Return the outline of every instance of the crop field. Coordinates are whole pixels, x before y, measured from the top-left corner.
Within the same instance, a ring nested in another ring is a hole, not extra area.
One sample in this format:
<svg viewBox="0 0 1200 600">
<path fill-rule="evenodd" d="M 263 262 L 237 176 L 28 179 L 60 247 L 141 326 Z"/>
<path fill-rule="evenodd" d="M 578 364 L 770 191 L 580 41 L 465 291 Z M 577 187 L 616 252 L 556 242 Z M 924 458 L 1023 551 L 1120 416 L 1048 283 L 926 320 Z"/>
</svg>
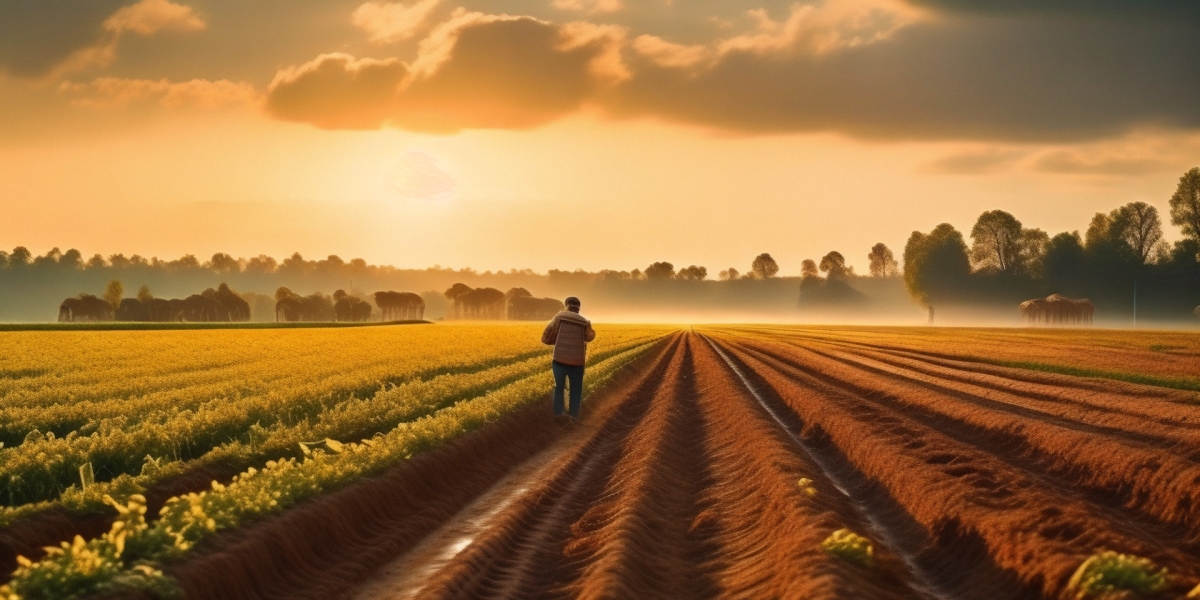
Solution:
<svg viewBox="0 0 1200 600">
<path fill-rule="evenodd" d="M 538 341 L 539 325 L 441 325 L 308 330 L 10 332 L 0 336 L 0 502 L 0 557 L 13 598 L 117 597 L 258 598 L 892 598 L 1200 598 L 1200 335 L 1149 332 L 915 328 L 602 326 L 589 351 L 588 388 L 581 425 L 562 427 L 549 414 L 548 352 Z"/>
</svg>

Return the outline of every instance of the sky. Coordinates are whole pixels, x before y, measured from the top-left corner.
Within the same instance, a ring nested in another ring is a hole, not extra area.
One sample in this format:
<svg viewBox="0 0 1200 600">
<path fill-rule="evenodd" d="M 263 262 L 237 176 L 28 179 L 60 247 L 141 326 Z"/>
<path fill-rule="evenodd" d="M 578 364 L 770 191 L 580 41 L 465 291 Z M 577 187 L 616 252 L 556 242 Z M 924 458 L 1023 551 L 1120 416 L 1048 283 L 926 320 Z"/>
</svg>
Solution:
<svg viewBox="0 0 1200 600">
<path fill-rule="evenodd" d="M 756 254 L 770 252 L 785 274 L 798 275 L 801 261 L 837 249 L 862 272 L 870 246 L 883 241 L 899 255 L 909 234 L 947 221 L 967 233 L 979 213 L 998 208 L 1050 233 L 1085 229 L 1093 213 L 1141 200 L 1159 208 L 1168 241 L 1180 238 L 1166 206 L 1181 173 L 1200 163 L 1200 6 L 1195 0 L 750 0 L 404 0 L 6 0 L 0 3 L 0 246 L 160 256 L 228 254 L 356 258 L 404 267 L 634 269 L 659 261 L 745 271 Z"/>
</svg>

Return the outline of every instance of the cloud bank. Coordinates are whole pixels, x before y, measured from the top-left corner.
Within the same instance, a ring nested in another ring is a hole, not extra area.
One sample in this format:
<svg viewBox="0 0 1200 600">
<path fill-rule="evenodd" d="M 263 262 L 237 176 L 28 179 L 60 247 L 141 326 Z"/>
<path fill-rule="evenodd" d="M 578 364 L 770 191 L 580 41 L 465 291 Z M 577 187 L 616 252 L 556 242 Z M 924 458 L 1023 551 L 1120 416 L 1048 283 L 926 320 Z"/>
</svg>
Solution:
<svg viewBox="0 0 1200 600">
<path fill-rule="evenodd" d="M 1002 3 L 932 2 L 905 3 L 891 0 L 827 0 L 818 4 L 795 4 L 785 11 L 758 9 L 746 13 L 753 27 L 701 43 L 685 43 L 616 25 L 581 22 L 558 24 L 539 19 L 458 11 L 446 22 L 432 28 L 413 61 L 326 55 L 280 72 L 269 91 L 268 109 L 277 117 L 332 128 L 396 127 L 413 130 L 450 132 L 466 128 L 527 128 L 551 121 L 589 104 L 616 118 L 653 118 L 741 133 L 840 132 L 864 138 L 1065 141 L 1103 138 L 1147 126 L 1190 129 L 1200 126 L 1200 39 L 1189 20 L 1196 2 L 1175 4 L 1182 21 L 1162 18 L 1165 8 L 1141 9 L 1134 3 L 1109 2 L 1094 15 L 1063 18 L 1060 11 L 1047 15 L 1034 2 L 1004 11 Z M 1080 3 L 1067 7 L 1082 13 Z"/>
</svg>

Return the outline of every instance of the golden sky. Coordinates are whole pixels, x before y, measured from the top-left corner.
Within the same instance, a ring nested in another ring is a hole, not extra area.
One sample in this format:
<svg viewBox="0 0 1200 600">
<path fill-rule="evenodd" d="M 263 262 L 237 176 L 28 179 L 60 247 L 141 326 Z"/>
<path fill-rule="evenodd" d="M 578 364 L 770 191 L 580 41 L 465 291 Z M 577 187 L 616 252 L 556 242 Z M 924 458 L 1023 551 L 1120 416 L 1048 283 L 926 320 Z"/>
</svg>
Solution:
<svg viewBox="0 0 1200 600">
<path fill-rule="evenodd" d="M 1133 201 L 1148 201 L 1164 214 L 1179 174 L 1200 162 L 1200 6 L 1196 2 L 896 0 L 827 0 L 814 2 L 683 0 L 419 0 L 372 2 L 317 0 L 13 0 L 0 8 L 0 247 L 77 248 L 86 254 L 199 255 L 337 255 L 408 267 L 633 269 L 657 260 L 745 270 L 755 254 L 770 251 L 787 275 L 798 273 L 800 260 L 838 250 L 863 271 L 869 246 L 881 240 L 899 253 L 910 232 L 947 221 L 967 232 L 979 212 L 1003 207 L 1028 225 L 1051 232 L 1085 228 L 1092 213 Z"/>
</svg>

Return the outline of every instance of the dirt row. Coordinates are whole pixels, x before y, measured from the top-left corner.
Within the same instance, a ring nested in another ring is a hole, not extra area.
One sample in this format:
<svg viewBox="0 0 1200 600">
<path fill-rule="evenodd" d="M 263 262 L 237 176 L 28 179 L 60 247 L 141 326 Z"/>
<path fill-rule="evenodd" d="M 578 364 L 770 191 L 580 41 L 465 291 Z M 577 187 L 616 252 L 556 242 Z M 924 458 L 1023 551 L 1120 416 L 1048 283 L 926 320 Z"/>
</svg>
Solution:
<svg viewBox="0 0 1200 600">
<path fill-rule="evenodd" d="M 1198 422 L 1190 395 L 1155 388 L 992 367 L 909 351 L 787 336 L 716 331 L 676 334 L 625 370 L 620 380 L 585 401 L 582 425 L 563 428 L 550 419 L 548 406 L 531 407 L 374 478 L 204 544 L 193 558 L 165 569 L 182 584 L 188 598 L 349 598 L 375 600 L 422 598 L 880 598 L 978 599 L 1073 598 L 1066 584 L 1077 566 L 1097 551 L 1114 550 L 1151 558 L 1171 572 L 1171 587 L 1161 597 L 1179 597 L 1200 580 L 1200 523 Z M 869 557 L 831 552 L 822 545 L 840 529 L 861 535 L 873 548 Z"/>
<path fill-rule="evenodd" d="M 958 365 L 900 358 L 897 354 L 795 340 L 717 336 L 758 387 L 802 423 L 802 433 L 840 465 L 847 478 L 864 482 L 859 496 L 881 515 L 896 513 L 891 528 L 910 531 L 905 537 L 921 563 L 955 597 L 1019 598 L 1024 597 L 1067 598 L 1074 594 L 1065 587 L 1073 571 L 1091 554 L 1105 549 L 1146 556 L 1169 568 L 1176 580 L 1164 597 L 1178 597 L 1200 578 L 1195 507 L 1200 468 L 1194 461 L 1194 424 L 1186 403 L 1152 393 L 1120 403 L 1112 399 L 1132 391 L 1126 384 L 1080 381 L 1081 386 L 1033 390 L 1026 372 L 998 369 L 981 374 L 971 362 Z M 1137 420 L 1127 413 L 1144 407 L 1159 417 Z"/>
</svg>

